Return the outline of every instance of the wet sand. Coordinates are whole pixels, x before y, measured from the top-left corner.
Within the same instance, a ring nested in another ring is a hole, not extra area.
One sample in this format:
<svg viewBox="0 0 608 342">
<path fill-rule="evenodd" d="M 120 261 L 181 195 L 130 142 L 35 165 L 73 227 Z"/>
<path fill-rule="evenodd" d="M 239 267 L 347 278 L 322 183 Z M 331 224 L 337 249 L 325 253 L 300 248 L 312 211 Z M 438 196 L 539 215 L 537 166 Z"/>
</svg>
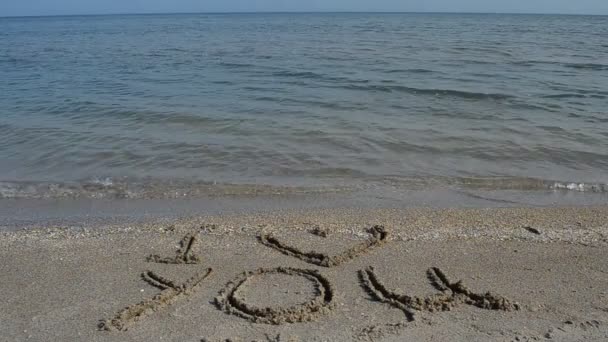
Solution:
<svg viewBox="0 0 608 342">
<path fill-rule="evenodd" d="M 48 225 L 40 228 L 0 233 L 0 288 L 4 299 L 0 307 L 0 341 L 341 341 L 608 341 L 608 207 L 581 208 L 396 209 L 318 209 L 254 212 L 131 223 L 117 220 L 94 229 Z"/>
</svg>

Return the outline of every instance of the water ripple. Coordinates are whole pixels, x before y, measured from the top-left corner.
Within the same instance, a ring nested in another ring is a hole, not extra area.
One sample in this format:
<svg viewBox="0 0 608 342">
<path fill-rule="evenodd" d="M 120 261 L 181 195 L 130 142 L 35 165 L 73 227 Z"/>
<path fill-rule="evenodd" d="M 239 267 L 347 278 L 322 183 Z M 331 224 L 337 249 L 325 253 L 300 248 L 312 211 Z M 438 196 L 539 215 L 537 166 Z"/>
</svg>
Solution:
<svg viewBox="0 0 608 342">
<path fill-rule="evenodd" d="M 228 184 L 229 191 L 263 191 L 242 184 L 256 184 L 260 187 L 303 186 L 354 187 L 391 184 L 402 188 L 438 187 L 541 190 L 546 191 L 606 191 L 608 163 L 608 68 L 604 37 L 608 36 L 606 21 L 585 17 L 501 15 L 499 27 L 493 15 L 369 14 L 314 14 L 194 15 L 24 18 L 0 21 L 0 68 L 0 188 L 0 197 L 150 197 L 214 193 L 213 183 Z"/>
</svg>

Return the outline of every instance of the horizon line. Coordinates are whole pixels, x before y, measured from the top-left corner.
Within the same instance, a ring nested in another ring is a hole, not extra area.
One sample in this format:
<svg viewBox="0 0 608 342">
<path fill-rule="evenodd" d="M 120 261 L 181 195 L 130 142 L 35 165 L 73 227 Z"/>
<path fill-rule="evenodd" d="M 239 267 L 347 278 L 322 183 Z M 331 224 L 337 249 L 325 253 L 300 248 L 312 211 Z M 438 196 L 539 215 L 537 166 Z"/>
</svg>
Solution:
<svg viewBox="0 0 608 342">
<path fill-rule="evenodd" d="M 100 13 L 85 13 L 63 14 L 27 15 L 16 15 L 0 16 L 0 18 L 33 18 L 56 17 L 96 16 L 122 16 L 153 15 L 191 15 L 195 14 L 208 15 L 247 14 L 457 14 L 516 15 L 551 15 L 574 16 L 608 16 L 608 13 L 604 14 L 576 13 L 564 13 L 556 12 L 552 13 L 534 12 L 471 12 L 465 11 L 461 12 L 447 11 L 231 11 L 199 12 L 195 11 L 193 12 L 122 12 Z"/>
</svg>

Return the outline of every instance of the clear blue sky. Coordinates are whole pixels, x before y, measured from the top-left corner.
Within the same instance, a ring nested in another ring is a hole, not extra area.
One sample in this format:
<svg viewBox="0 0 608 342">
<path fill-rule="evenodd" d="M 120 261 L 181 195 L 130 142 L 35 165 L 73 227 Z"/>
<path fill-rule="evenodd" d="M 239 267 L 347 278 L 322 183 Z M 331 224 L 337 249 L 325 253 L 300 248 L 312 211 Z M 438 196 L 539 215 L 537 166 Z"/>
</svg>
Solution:
<svg viewBox="0 0 608 342">
<path fill-rule="evenodd" d="M 198 12 L 239 12 L 272 11 L 427 11 L 452 12 L 498 12 L 521 13 L 558 13 L 581 14 L 608 14 L 608 0 L 0 0 L 0 16 L 82 14 L 137 13 Z"/>
</svg>

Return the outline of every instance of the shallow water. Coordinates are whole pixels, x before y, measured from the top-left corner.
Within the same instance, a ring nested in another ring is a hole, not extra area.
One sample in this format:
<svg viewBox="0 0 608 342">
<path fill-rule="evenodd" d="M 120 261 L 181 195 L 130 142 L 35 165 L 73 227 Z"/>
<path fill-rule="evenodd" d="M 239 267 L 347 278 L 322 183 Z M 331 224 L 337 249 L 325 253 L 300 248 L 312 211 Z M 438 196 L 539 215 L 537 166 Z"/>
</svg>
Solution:
<svg viewBox="0 0 608 342">
<path fill-rule="evenodd" d="M 442 188 L 468 189 L 608 191 L 608 35 L 608 16 L 415 14 L 246 14 L 212 15 L 89 16 L 22 18 L 0 18 L 0 198 L 110 197 L 158 198 L 192 196 L 211 193 L 303 192 L 376 187 L 423 190 Z"/>
</svg>

